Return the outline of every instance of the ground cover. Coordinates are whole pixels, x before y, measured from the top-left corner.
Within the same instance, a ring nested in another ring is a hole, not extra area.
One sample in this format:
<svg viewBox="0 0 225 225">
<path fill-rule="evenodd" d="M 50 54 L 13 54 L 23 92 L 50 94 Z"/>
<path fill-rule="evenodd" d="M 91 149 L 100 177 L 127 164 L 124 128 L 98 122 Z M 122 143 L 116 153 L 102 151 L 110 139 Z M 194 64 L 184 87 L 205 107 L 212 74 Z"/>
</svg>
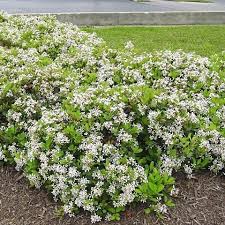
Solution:
<svg viewBox="0 0 225 225">
<path fill-rule="evenodd" d="M 220 54 L 209 59 L 190 53 L 165 51 L 161 52 L 139 54 L 133 50 L 134 46 L 131 42 L 126 43 L 124 49 L 119 51 L 108 48 L 103 40 L 94 35 L 83 32 L 73 25 L 59 23 L 53 17 L 10 17 L 6 14 L 1 14 L 0 39 L 1 43 L 0 54 L 0 99 L 1 103 L 0 114 L 0 158 L 4 164 L 13 164 L 17 170 L 21 170 L 30 183 L 37 188 L 44 187 L 62 204 L 62 212 L 72 216 L 82 209 L 90 212 L 92 222 L 103 220 L 118 220 L 125 207 L 133 203 L 145 202 L 145 213 L 154 212 L 159 215 L 166 213 L 173 204 L 171 196 L 178 195 L 173 174 L 177 171 L 183 171 L 191 179 L 194 170 L 209 169 L 217 174 L 224 168 L 224 91 L 224 54 Z"/>
</svg>

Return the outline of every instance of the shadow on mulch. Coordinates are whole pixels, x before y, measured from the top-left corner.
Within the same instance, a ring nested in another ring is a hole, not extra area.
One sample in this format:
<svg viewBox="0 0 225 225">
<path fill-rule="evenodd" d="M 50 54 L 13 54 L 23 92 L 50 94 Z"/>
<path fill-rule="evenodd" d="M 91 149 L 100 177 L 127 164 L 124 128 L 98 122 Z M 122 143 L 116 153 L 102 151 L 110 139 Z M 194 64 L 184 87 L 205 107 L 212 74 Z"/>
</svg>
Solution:
<svg viewBox="0 0 225 225">
<path fill-rule="evenodd" d="M 181 174 L 177 174 L 177 186 L 180 190 L 179 196 L 175 199 L 176 207 L 170 210 L 165 219 L 161 220 L 157 219 L 154 215 L 145 215 L 143 212 L 143 206 L 130 206 L 125 213 L 124 213 L 120 222 L 101 222 L 100 225 L 225 225 L 225 176 L 216 176 L 208 172 L 201 172 L 203 173 L 196 174 L 194 179 L 188 180 Z M 85 225 L 90 225 L 89 215 L 82 213 L 73 218 L 70 218 L 66 216 L 62 218 L 57 217 L 56 212 L 58 206 L 44 190 L 39 190 L 30 188 L 27 181 L 21 175 L 21 174 L 11 167 L 5 166 L 0 166 L 0 225 Z"/>
</svg>

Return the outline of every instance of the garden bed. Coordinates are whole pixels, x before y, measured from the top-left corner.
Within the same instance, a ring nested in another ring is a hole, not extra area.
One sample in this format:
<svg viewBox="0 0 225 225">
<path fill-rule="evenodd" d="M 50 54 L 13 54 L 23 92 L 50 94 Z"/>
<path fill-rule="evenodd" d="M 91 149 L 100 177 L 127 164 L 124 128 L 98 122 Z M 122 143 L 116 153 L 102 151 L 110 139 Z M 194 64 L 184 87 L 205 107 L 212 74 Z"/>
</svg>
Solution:
<svg viewBox="0 0 225 225">
<path fill-rule="evenodd" d="M 170 210 L 163 220 L 158 219 L 153 215 L 147 215 L 143 213 L 143 206 L 139 206 L 135 205 L 128 207 L 127 211 L 124 213 L 120 222 L 102 222 L 101 225 L 184 225 L 191 224 L 195 225 L 199 224 L 203 225 L 223 225 L 225 220 L 225 209 L 224 205 L 225 199 L 225 178 L 222 176 L 215 176 L 214 174 L 207 172 L 203 172 L 195 175 L 195 179 L 190 180 L 181 174 L 177 176 L 177 186 L 181 191 L 177 198 L 175 199 L 176 207 Z M 0 187 L 0 214 L 1 218 L 0 225 L 10 224 L 15 225 L 33 225 L 89 225 L 90 223 L 89 214 L 81 213 L 73 218 L 67 216 L 61 217 L 57 217 L 57 209 L 59 209 L 59 205 L 52 200 L 51 196 L 47 194 L 45 190 L 39 190 L 31 188 L 28 184 L 26 179 L 20 176 L 22 175 L 11 167 L 0 167 L 0 178 L 1 182 Z"/>
</svg>

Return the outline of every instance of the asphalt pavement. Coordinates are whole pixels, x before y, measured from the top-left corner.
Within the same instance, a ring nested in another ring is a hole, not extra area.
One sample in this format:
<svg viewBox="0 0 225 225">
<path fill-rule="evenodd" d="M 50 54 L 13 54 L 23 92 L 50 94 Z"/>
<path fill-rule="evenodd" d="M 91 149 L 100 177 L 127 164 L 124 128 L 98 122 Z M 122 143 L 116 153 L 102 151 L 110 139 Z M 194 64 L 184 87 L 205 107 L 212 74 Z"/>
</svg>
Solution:
<svg viewBox="0 0 225 225">
<path fill-rule="evenodd" d="M 154 0 L 150 2 L 142 3 L 129 0 L 0 0 L 0 9 L 9 13 L 56 13 L 89 12 L 158 12 L 189 11 L 225 11 L 225 0 L 214 0 L 214 3 L 200 3 L 180 2 L 164 1 Z"/>
</svg>

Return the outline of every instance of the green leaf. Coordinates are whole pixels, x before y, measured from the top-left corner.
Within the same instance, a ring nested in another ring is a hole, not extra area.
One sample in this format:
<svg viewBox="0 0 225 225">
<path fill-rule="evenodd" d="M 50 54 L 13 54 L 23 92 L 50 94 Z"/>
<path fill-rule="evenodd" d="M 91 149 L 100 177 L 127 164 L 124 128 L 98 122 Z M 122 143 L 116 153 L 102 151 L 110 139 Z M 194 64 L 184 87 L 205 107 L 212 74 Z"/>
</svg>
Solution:
<svg viewBox="0 0 225 225">
<path fill-rule="evenodd" d="M 169 200 L 165 202 L 165 205 L 169 207 L 174 207 L 176 205 L 170 200 Z"/>
<path fill-rule="evenodd" d="M 156 187 L 158 187 L 157 190 L 157 192 L 160 192 L 164 189 L 164 185 L 162 184 L 160 184 Z"/>
<path fill-rule="evenodd" d="M 148 182 L 150 183 L 148 184 L 150 189 L 153 193 L 154 194 L 156 194 L 158 191 L 157 185 L 153 183 Z"/>
<path fill-rule="evenodd" d="M 146 214 L 150 214 L 152 211 L 152 209 L 151 208 L 148 208 L 144 209 L 144 211 Z"/>
<path fill-rule="evenodd" d="M 142 149 L 137 146 L 136 146 L 132 148 L 134 154 L 137 154 L 142 152 L 144 150 Z"/>
<path fill-rule="evenodd" d="M 146 104 L 150 102 L 150 100 L 152 100 L 155 94 L 154 90 L 153 89 L 148 87 L 144 87 L 142 91 L 143 91 L 143 94 L 141 99 L 144 104 Z"/>
<path fill-rule="evenodd" d="M 25 171 L 30 174 L 36 172 L 39 165 L 39 161 L 36 159 L 28 161 L 25 167 Z"/>
</svg>

